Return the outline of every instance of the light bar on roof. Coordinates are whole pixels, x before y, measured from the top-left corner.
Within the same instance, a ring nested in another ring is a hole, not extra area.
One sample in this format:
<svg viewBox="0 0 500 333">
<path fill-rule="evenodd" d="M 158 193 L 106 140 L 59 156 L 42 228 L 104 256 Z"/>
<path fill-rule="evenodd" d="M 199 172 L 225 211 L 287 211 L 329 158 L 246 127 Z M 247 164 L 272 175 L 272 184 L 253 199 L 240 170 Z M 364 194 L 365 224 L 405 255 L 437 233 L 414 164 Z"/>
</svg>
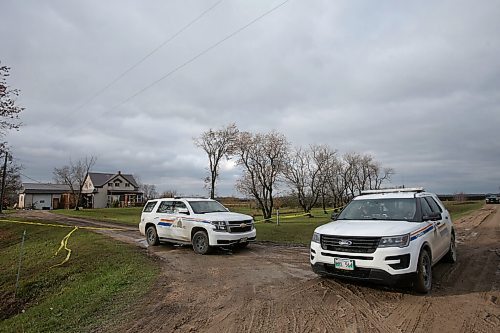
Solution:
<svg viewBox="0 0 500 333">
<path fill-rule="evenodd" d="M 366 190 L 361 192 L 362 195 L 368 194 L 372 194 L 391 193 L 410 192 L 421 192 L 425 191 L 423 187 L 416 187 L 412 188 L 396 188 L 390 189 L 370 190 Z"/>
</svg>

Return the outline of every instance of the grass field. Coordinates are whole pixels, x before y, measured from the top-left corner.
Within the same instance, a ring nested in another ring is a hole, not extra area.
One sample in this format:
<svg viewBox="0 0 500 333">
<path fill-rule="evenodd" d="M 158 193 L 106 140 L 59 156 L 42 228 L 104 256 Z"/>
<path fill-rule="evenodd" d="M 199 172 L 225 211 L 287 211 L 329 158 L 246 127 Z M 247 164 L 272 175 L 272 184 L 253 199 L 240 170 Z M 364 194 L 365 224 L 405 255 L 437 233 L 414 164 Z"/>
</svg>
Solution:
<svg viewBox="0 0 500 333">
<path fill-rule="evenodd" d="M 320 209 L 313 209 L 311 213 L 313 217 L 301 216 L 290 218 L 286 216 L 303 214 L 297 209 L 288 208 L 280 210 L 281 218 L 280 225 L 276 225 L 276 214 L 269 223 L 262 222 L 262 216 L 260 212 L 247 206 L 230 206 L 231 210 L 237 212 L 254 216 L 256 221 L 257 237 L 257 241 L 266 241 L 279 243 L 298 244 L 308 244 L 315 228 L 330 221 L 330 215 L 331 209 L 327 215 Z M 137 225 L 139 221 L 141 212 L 141 208 L 107 208 L 103 209 L 92 209 L 76 211 L 70 210 L 59 210 L 54 212 L 70 216 L 82 217 L 127 224 L 130 225 Z M 484 206 L 484 201 L 475 201 L 457 202 L 449 201 L 444 204 L 450 212 L 452 219 L 457 219 L 466 215 L 475 210 L 479 209 Z"/>
<path fill-rule="evenodd" d="M 60 266 L 50 267 L 62 262 L 66 255 L 66 250 L 54 257 L 61 241 L 72 229 L 13 224 L 0 221 L 0 299 L 0 332 L 87 332 L 110 326 L 114 321 L 118 320 L 126 307 L 148 290 L 158 272 L 154 260 L 139 249 L 110 239 L 104 236 L 80 229 L 75 231 L 68 240 L 68 246 L 72 251 L 69 261 Z M 25 229 L 26 236 L 19 289 L 15 300 L 14 295 L 21 238 Z"/>
</svg>

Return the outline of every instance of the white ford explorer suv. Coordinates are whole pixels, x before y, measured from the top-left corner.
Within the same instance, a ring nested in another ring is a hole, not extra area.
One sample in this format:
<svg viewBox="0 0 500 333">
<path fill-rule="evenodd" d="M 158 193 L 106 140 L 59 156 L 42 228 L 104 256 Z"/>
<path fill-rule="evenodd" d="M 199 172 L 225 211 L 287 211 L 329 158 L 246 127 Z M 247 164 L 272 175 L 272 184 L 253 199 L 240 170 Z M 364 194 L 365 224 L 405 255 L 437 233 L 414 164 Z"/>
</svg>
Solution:
<svg viewBox="0 0 500 333">
<path fill-rule="evenodd" d="M 362 280 L 370 280 L 388 285 L 398 282 L 410 282 L 417 292 L 426 293 L 430 291 L 432 286 L 432 266 L 442 258 L 449 262 L 456 262 L 455 235 L 450 215 L 435 194 L 425 192 L 422 188 L 379 190 L 366 191 L 351 201 L 333 221 L 317 228 L 313 235 L 310 250 L 310 260 L 313 271 L 320 275 Z"/>
<path fill-rule="evenodd" d="M 144 205 L 139 226 L 140 233 L 145 235 L 148 245 L 157 245 L 161 242 L 168 242 L 182 244 L 192 244 L 194 251 L 200 254 L 206 254 L 215 246 L 227 246 L 231 245 L 241 248 L 246 247 L 249 242 L 255 241 L 256 235 L 253 218 L 247 215 L 231 212 L 217 201 L 209 199 L 191 198 L 166 198 L 150 200 Z"/>
</svg>

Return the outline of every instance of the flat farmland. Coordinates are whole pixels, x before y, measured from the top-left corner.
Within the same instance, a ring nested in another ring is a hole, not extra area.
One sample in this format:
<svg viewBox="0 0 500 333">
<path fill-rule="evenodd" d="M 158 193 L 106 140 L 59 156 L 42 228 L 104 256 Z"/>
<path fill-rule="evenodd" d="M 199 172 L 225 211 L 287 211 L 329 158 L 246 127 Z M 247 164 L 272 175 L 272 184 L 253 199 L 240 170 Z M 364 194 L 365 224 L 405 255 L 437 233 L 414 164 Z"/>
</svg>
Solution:
<svg viewBox="0 0 500 333">
<path fill-rule="evenodd" d="M 246 249 L 238 251 L 222 250 L 207 256 L 196 255 L 189 246 L 162 245 L 146 248 L 144 240 L 135 227 L 119 224 L 123 230 L 117 231 L 102 230 L 98 232 L 119 241 L 134 244 L 160 259 L 158 263 L 161 271 L 154 284 L 143 297 L 130 304 L 110 322 L 103 324 L 100 331 L 109 332 L 341 332 L 497 332 L 500 325 L 500 243 L 500 211 L 496 205 L 487 205 L 473 213 L 455 220 L 459 258 L 456 264 L 438 263 L 433 270 L 434 287 L 431 293 L 424 296 L 414 294 L 407 290 L 319 277 L 312 273 L 308 259 L 309 251 L 307 246 L 280 245 L 265 243 L 253 244 Z M 64 216 L 44 212 L 24 212 L 24 218 L 84 226 L 114 226 L 117 224 Z"/>
</svg>

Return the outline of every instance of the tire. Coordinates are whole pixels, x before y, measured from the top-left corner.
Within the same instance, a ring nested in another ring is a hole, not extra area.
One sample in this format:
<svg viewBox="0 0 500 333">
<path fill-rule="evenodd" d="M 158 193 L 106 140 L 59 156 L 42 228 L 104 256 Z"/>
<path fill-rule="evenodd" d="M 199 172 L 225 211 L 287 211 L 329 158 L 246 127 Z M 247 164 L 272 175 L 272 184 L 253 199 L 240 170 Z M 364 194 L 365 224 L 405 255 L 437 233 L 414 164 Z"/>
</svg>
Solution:
<svg viewBox="0 0 500 333">
<path fill-rule="evenodd" d="M 415 291 L 419 293 L 425 294 L 431 291 L 432 287 L 432 264 L 431 257 L 426 249 L 422 249 L 420 252 L 417 265 L 417 271 L 415 279 L 413 286 Z"/>
<path fill-rule="evenodd" d="M 450 247 L 447 253 L 444 257 L 443 260 L 446 262 L 451 263 L 455 263 L 457 260 L 457 256 L 455 239 L 455 235 L 453 232 L 451 236 Z"/>
<path fill-rule="evenodd" d="M 192 245 L 195 253 L 204 255 L 209 253 L 211 249 L 209 245 L 209 240 L 208 236 L 206 232 L 201 230 L 196 232 L 193 236 L 192 241 Z"/>
<path fill-rule="evenodd" d="M 159 244 L 159 240 L 155 226 L 149 226 L 146 230 L 146 240 L 149 246 L 156 246 Z"/>
</svg>

